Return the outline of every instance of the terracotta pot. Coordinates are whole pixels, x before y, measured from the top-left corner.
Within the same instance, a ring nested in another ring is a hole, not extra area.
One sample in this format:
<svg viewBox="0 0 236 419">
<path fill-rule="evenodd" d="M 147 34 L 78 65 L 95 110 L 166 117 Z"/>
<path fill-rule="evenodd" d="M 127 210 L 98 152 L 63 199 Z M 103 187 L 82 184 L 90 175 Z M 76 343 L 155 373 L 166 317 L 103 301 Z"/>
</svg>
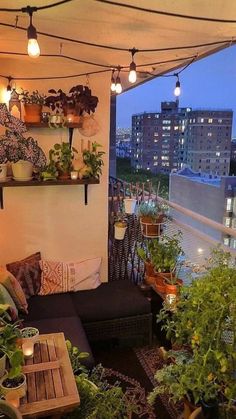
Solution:
<svg viewBox="0 0 236 419">
<path fill-rule="evenodd" d="M 177 295 L 179 292 L 179 287 L 183 285 L 183 281 L 180 279 L 178 279 L 177 282 L 177 284 L 173 285 L 174 284 L 169 284 L 166 280 L 165 283 L 165 293 L 168 294 L 172 294 Z"/>
<path fill-rule="evenodd" d="M 161 273 L 155 273 L 155 287 L 158 292 L 162 294 L 165 294 L 166 287 L 165 286 L 165 282 L 163 276 L 162 277 Z"/>
<path fill-rule="evenodd" d="M 161 214 L 156 220 L 154 220 L 150 217 L 146 216 L 142 216 L 140 217 L 140 221 L 142 233 L 144 237 L 152 238 L 156 238 L 160 236 L 161 232 L 161 224 L 163 221 L 164 215 Z"/>
<path fill-rule="evenodd" d="M 79 116 L 77 110 L 72 106 L 67 105 L 69 106 L 63 106 L 63 112 L 66 118 L 67 122 L 72 123 L 79 123 L 81 119 L 81 118 L 80 114 Z"/>
<path fill-rule="evenodd" d="M 40 123 L 41 121 L 42 105 L 36 104 L 24 104 L 25 114 L 24 121 L 30 123 Z"/>
<path fill-rule="evenodd" d="M 186 398 L 184 398 L 184 407 L 183 418 L 186 419 L 190 419 L 190 417 L 192 418 L 191 414 L 197 409 L 197 406 L 192 403 Z"/>
</svg>

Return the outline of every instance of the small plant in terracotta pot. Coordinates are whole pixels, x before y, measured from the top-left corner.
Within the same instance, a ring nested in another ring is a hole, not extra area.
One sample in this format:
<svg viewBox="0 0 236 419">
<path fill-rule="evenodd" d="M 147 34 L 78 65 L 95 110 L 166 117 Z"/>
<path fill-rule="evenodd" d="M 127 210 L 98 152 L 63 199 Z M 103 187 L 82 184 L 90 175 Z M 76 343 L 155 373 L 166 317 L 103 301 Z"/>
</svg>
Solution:
<svg viewBox="0 0 236 419">
<path fill-rule="evenodd" d="M 153 201 L 143 201 L 139 206 L 138 210 L 138 214 L 140 218 L 140 222 L 143 236 L 149 238 L 155 238 L 161 235 L 161 224 L 163 223 L 165 216 L 164 210 L 166 209 L 163 205 Z"/>
<path fill-rule="evenodd" d="M 21 101 L 24 105 L 25 113 L 25 122 L 32 123 L 40 123 L 41 119 L 42 109 L 43 104 L 44 106 L 46 96 L 44 94 L 40 94 L 38 90 L 36 90 L 31 93 L 29 91 L 21 89 L 23 90 L 20 94 Z"/>
<path fill-rule="evenodd" d="M 73 147 L 71 148 L 69 143 L 65 142 L 61 142 L 63 143 L 56 143 L 49 153 L 51 161 L 54 161 L 59 174 L 59 179 L 69 179 L 70 177 L 70 173 L 72 169 L 73 165 L 72 164 L 74 156 L 74 153 L 77 153 L 77 150 Z"/>
</svg>

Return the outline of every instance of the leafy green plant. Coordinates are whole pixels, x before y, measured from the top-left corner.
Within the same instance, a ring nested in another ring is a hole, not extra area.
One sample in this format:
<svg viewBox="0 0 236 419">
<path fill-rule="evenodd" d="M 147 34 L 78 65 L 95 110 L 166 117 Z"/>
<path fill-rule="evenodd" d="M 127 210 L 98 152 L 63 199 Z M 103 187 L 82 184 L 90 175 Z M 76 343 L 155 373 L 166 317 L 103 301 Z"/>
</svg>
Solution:
<svg viewBox="0 0 236 419">
<path fill-rule="evenodd" d="M 141 217 L 145 217 L 149 218 L 151 222 L 155 222 L 158 217 L 161 214 L 165 213 L 165 212 L 167 208 L 166 206 L 157 202 L 151 201 L 142 201 L 139 206 L 138 209 L 138 215 Z"/>
<path fill-rule="evenodd" d="M 88 113 L 95 112 L 98 102 L 98 98 L 92 95 L 90 89 L 86 86 L 80 85 L 76 85 L 71 88 L 68 94 L 62 91 L 62 89 L 57 90 L 53 89 L 49 90 L 50 95 L 46 97 L 45 104 L 57 113 L 68 108 L 75 109 L 77 115 L 82 115 L 84 111 Z"/>
<path fill-rule="evenodd" d="M 193 281 L 191 285 L 182 289 L 174 311 L 171 316 L 167 306 L 162 309 L 157 320 L 163 322 L 163 328 L 166 332 L 169 339 L 176 344 L 188 346 L 191 356 L 187 363 L 167 365 L 155 375 L 159 384 L 152 395 L 158 394 L 167 390 L 171 397 L 178 400 L 191 394 L 196 404 L 202 400 L 207 402 L 213 399 L 231 401 L 236 398 L 236 386 L 235 375 L 236 353 L 236 268 L 227 264 L 229 260 L 228 255 L 216 248 L 213 253 L 214 264 L 203 276 Z"/>
<path fill-rule="evenodd" d="M 71 148 L 69 143 L 67 142 L 61 142 L 63 143 L 58 143 L 54 144 L 53 149 L 50 149 L 49 154 L 49 158 L 50 162 L 48 168 L 47 166 L 47 171 L 50 170 L 53 174 L 55 169 L 62 173 L 69 173 L 72 168 L 72 162 L 74 157 L 74 153 L 78 153 L 78 151 L 73 147 Z"/>
<path fill-rule="evenodd" d="M 93 177 L 98 178 L 102 173 L 102 166 L 104 165 L 103 156 L 106 153 L 102 151 L 98 151 L 98 148 L 102 147 L 101 145 L 95 142 L 93 143 L 92 144 L 92 150 L 84 150 L 83 153 L 83 159 L 85 164 L 91 169 L 89 174 Z"/>
<path fill-rule="evenodd" d="M 33 104 L 44 105 L 46 97 L 46 95 L 42 94 L 40 94 L 38 90 L 36 90 L 31 93 L 29 91 L 22 89 L 20 96 L 22 103 L 27 104 Z"/>
</svg>

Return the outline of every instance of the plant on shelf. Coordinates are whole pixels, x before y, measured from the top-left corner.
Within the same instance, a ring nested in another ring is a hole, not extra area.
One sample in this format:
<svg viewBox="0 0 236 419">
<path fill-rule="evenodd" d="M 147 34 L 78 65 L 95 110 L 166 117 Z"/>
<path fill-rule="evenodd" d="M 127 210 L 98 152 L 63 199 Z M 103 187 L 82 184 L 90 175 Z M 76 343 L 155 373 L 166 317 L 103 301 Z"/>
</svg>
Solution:
<svg viewBox="0 0 236 419">
<path fill-rule="evenodd" d="M 22 90 L 20 94 L 20 99 L 23 104 L 24 104 L 25 114 L 25 122 L 32 123 L 40 123 L 41 121 L 42 107 L 44 105 L 46 96 L 42 94 L 37 90 L 36 90 L 31 93 L 27 90 Z"/>
<path fill-rule="evenodd" d="M 157 395 L 167 391 L 171 398 L 176 401 L 185 398 L 196 403 L 202 403 L 204 410 L 208 404 L 218 405 L 216 403 L 232 404 L 236 397 L 235 367 L 236 355 L 236 312 L 235 308 L 236 294 L 236 267 L 226 262 L 230 256 L 218 248 L 213 252 L 212 265 L 201 277 L 192 281 L 191 285 L 182 288 L 179 298 L 176 303 L 175 309 L 170 316 L 169 308 L 164 306 L 157 319 L 163 322 L 163 327 L 172 343 L 186 346 L 190 355 L 185 362 L 175 362 L 162 368 L 156 373 L 157 386 L 152 394 L 151 399 Z M 213 416 L 208 416 L 215 419 L 218 417 L 214 409 Z"/>
<path fill-rule="evenodd" d="M 56 173 L 54 170 L 58 171 L 59 177 L 61 179 L 68 179 L 70 176 L 70 170 L 71 172 L 73 166 L 72 163 L 74 157 L 74 153 L 77 153 L 77 151 L 74 147 L 70 147 L 70 144 L 67 142 L 61 142 L 63 143 L 58 143 L 54 144 L 53 148 L 49 151 L 49 160 L 50 160 L 49 164 L 46 168 L 46 169 L 43 173 Z"/>
<path fill-rule="evenodd" d="M 153 238 L 158 237 L 161 233 L 161 226 L 166 216 L 165 214 L 167 210 L 167 206 L 161 203 L 154 201 L 150 200 L 148 201 L 142 201 L 138 208 L 138 214 L 140 218 L 142 233 L 144 237 Z"/>
<path fill-rule="evenodd" d="M 104 165 L 103 156 L 106 153 L 103 151 L 98 151 L 98 149 L 102 146 L 96 142 L 93 142 L 92 145 L 91 150 L 87 149 L 83 151 L 83 160 L 86 166 L 90 168 L 89 174 L 91 177 L 98 178 L 102 173 L 102 166 Z"/>
<path fill-rule="evenodd" d="M 86 86 L 80 85 L 76 85 L 70 89 L 68 94 L 61 90 L 49 89 L 50 96 L 46 97 L 45 104 L 55 113 L 64 113 L 64 115 L 73 115 L 73 122 L 79 122 L 79 118 L 85 112 L 89 114 L 93 111 L 94 113 L 98 103 L 98 98 L 92 95 L 90 89 Z M 78 117 L 77 119 L 74 118 Z"/>
</svg>

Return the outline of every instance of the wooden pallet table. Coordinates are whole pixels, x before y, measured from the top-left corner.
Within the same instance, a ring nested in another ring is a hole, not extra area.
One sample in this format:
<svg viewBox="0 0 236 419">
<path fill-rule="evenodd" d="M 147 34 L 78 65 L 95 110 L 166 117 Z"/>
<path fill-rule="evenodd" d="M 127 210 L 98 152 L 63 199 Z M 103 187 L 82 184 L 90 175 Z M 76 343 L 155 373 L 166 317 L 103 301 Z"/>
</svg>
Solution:
<svg viewBox="0 0 236 419">
<path fill-rule="evenodd" d="M 54 334 L 48 334 L 40 335 L 37 343 L 35 344 L 34 357 L 26 361 L 23 371 L 26 375 L 27 381 L 27 394 L 21 401 L 19 410 L 22 414 L 23 418 L 36 418 L 46 416 L 54 416 L 59 417 L 64 413 L 72 410 L 79 405 L 80 400 L 75 381 L 63 333 L 56 333 Z"/>
</svg>

